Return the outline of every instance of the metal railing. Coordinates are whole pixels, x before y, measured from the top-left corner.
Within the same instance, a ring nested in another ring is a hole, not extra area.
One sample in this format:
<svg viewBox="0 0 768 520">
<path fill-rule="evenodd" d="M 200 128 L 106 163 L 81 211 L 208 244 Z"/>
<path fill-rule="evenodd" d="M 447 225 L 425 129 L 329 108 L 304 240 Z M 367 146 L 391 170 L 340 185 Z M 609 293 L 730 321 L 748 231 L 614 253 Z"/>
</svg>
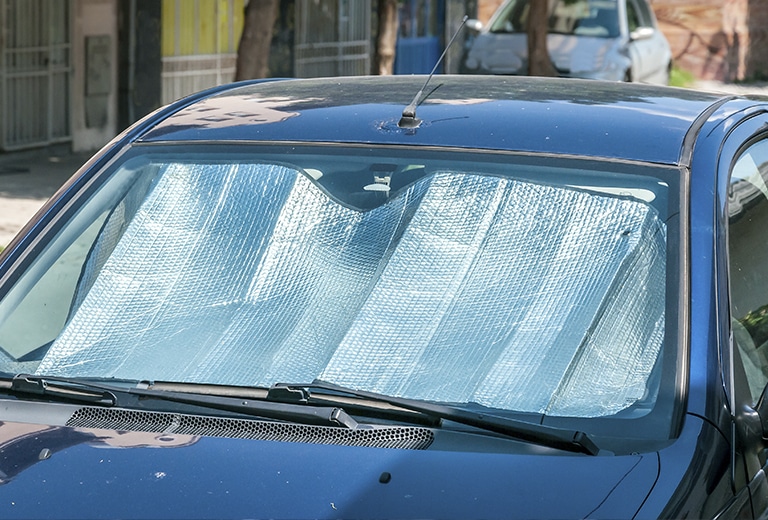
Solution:
<svg viewBox="0 0 768 520">
<path fill-rule="evenodd" d="M 66 0 L 0 0 L 0 150 L 14 150 L 71 140 L 70 118 L 71 66 L 70 22 L 70 2 Z"/>
<path fill-rule="evenodd" d="M 233 81 L 235 73 L 236 59 L 236 54 L 217 54 L 213 55 L 198 55 L 162 57 L 162 102 L 166 104 L 185 96 L 206 88 L 212 87 Z"/>
</svg>

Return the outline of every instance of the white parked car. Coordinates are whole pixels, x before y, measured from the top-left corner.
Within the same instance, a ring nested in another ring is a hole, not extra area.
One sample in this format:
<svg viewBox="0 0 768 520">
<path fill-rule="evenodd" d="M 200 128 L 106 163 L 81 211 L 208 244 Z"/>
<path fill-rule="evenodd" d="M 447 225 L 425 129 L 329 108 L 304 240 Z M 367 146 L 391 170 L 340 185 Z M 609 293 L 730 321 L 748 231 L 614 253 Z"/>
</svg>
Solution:
<svg viewBox="0 0 768 520">
<path fill-rule="evenodd" d="M 667 84 L 672 61 L 671 51 L 668 42 L 657 26 L 656 19 L 646 0 L 555 0 L 549 19 L 548 51 L 560 76 L 621 81 Z M 474 20 L 470 25 L 479 31 L 469 47 L 463 64 L 464 72 L 483 74 L 527 74 L 528 69 L 526 32 L 529 0 L 508 0 L 499 7 L 486 27 Z"/>
</svg>

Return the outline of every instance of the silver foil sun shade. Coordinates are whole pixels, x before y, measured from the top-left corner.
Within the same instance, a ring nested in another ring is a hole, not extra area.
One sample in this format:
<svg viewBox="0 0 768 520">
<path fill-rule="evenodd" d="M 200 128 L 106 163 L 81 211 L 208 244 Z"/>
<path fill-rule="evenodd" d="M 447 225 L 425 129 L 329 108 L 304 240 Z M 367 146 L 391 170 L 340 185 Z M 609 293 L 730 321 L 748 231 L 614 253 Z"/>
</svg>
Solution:
<svg viewBox="0 0 768 520">
<path fill-rule="evenodd" d="M 653 208 L 640 201 L 498 177 L 445 171 L 424 178 L 377 208 L 363 212 L 340 205 L 303 174 L 281 165 L 166 165 L 129 222 L 105 225 L 105 229 L 124 229 L 111 245 L 93 248 L 112 252 L 80 285 L 89 290 L 37 370 L 41 374 L 165 380 L 268 386 L 276 382 L 310 382 L 316 378 L 360 389 L 413 398 L 464 403 L 554 415 L 591 417 L 615 413 L 646 397 L 648 381 L 660 351 L 664 333 L 665 228 Z"/>
</svg>

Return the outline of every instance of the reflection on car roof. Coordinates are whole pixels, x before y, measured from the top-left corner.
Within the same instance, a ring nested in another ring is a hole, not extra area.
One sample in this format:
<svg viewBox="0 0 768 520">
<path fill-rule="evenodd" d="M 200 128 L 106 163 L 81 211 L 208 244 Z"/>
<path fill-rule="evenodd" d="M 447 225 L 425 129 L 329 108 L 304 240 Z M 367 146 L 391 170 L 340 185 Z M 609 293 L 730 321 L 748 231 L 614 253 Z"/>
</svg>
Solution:
<svg viewBox="0 0 768 520">
<path fill-rule="evenodd" d="M 244 83 L 221 89 L 181 109 L 139 138 L 145 142 L 202 141 L 284 141 L 393 144 L 398 145 L 436 145 L 452 147 L 593 156 L 671 164 L 677 163 L 685 136 L 698 116 L 718 101 L 722 96 L 683 89 L 673 90 L 646 85 L 627 85 L 585 80 L 518 77 L 493 77 L 439 76 L 434 78 L 418 112 L 423 123 L 416 129 L 403 129 L 396 126 L 402 111 L 422 85 L 425 78 L 418 76 L 312 79 Z"/>
</svg>

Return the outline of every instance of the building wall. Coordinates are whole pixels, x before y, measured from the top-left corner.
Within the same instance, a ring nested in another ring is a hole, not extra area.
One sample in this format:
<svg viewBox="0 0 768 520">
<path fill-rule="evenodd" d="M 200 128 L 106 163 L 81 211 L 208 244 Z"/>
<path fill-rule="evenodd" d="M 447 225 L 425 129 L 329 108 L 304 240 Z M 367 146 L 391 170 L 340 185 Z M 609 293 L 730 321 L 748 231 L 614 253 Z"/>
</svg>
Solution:
<svg viewBox="0 0 768 520">
<path fill-rule="evenodd" d="M 669 41 L 673 52 L 673 60 L 677 66 L 690 72 L 700 79 L 732 80 L 744 77 L 745 47 L 748 37 L 746 22 L 746 0 L 701 0 L 694 2 L 687 0 L 654 0 L 652 4 L 661 28 Z"/>
<path fill-rule="evenodd" d="M 72 51 L 73 55 L 72 128 L 72 148 L 76 151 L 87 151 L 99 148 L 111 139 L 117 133 L 117 52 L 118 44 L 117 21 L 117 4 L 115 0 L 75 0 L 73 12 L 73 30 Z"/>
<path fill-rule="evenodd" d="M 768 77 L 768 0 L 653 0 L 652 4 L 662 30 L 670 41 L 675 62 L 678 66 L 693 73 L 697 78 L 730 81 L 754 79 L 764 79 Z"/>
</svg>

